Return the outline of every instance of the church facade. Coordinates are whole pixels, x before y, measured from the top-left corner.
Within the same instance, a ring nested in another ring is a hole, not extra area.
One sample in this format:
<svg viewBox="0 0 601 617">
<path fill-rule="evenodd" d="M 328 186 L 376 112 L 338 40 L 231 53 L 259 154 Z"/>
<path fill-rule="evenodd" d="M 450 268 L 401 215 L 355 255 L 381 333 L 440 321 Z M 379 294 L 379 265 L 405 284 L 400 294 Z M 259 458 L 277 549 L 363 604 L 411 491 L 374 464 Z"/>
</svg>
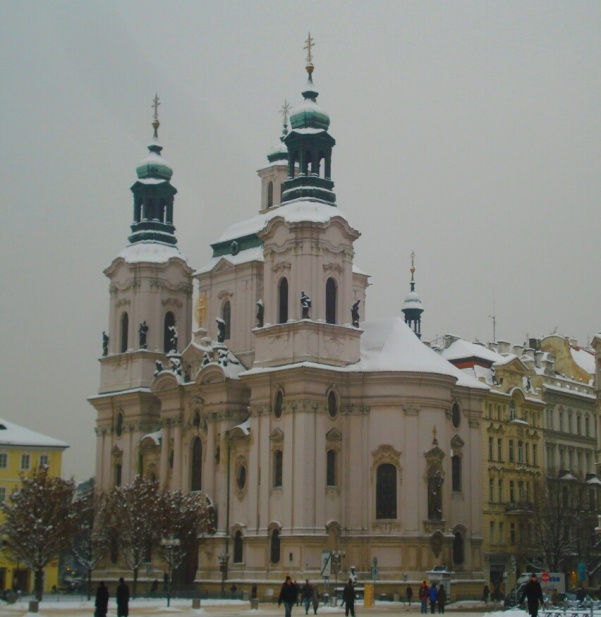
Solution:
<svg viewBox="0 0 601 617">
<path fill-rule="evenodd" d="M 411 327 L 399 316 L 370 322 L 364 312 L 369 277 L 354 264 L 355 242 L 361 235 L 337 206 L 333 178 L 334 139 L 329 132 L 330 118 L 317 102 L 311 54 L 307 58 L 308 81 L 299 106 L 285 119 L 282 140 L 259 174 L 261 185 L 259 210 L 247 220 L 232 224 L 213 245 L 211 259 L 195 272 L 175 243 L 173 172 L 162 156 L 156 114 L 149 156 L 137 167 L 131 242 L 104 272 L 110 281 L 109 324 L 104 340 L 99 394 L 90 401 L 97 411 L 96 485 L 105 491 L 142 473 L 174 489 L 204 492 L 216 511 L 216 534 L 202 538 L 188 578 L 203 586 L 258 584 L 264 594 L 277 587 L 288 573 L 297 580 L 322 581 L 322 551 L 336 552 L 341 578 L 354 565 L 360 580 L 375 578 L 379 592 L 422 581 L 435 567 L 448 569 L 457 595 L 480 591 L 484 583 L 482 557 L 482 447 L 480 424 L 487 386 L 468 376 L 424 345 Z M 116 575 L 119 565 L 114 563 L 103 566 Z"/>
</svg>

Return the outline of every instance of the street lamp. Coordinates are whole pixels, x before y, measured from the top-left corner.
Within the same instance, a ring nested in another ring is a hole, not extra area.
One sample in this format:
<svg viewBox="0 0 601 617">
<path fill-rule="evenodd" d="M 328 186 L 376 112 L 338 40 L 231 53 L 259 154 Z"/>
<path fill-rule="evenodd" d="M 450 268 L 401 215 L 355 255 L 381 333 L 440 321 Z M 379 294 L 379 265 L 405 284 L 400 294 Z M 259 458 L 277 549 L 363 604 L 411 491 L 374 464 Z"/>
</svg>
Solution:
<svg viewBox="0 0 601 617">
<path fill-rule="evenodd" d="M 164 548 L 166 552 L 168 567 L 167 596 L 167 607 L 170 607 L 172 574 L 173 568 L 172 569 L 173 560 L 173 551 L 180 547 L 180 539 L 172 537 L 164 538 L 161 540 L 161 544 Z"/>
<path fill-rule="evenodd" d="M 335 584 L 337 587 L 338 578 L 338 574 L 341 570 L 342 562 L 345 556 L 345 551 L 334 551 L 332 554 L 332 566 L 334 571 L 335 577 Z"/>
<path fill-rule="evenodd" d="M 228 568 L 229 554 L 218 554 L 219 564 L 219 568 L 222 575 L 221 586 L 221 593 L 222 597 L 225 597 L 225 581 L 227 577 Z"/>
</svg>

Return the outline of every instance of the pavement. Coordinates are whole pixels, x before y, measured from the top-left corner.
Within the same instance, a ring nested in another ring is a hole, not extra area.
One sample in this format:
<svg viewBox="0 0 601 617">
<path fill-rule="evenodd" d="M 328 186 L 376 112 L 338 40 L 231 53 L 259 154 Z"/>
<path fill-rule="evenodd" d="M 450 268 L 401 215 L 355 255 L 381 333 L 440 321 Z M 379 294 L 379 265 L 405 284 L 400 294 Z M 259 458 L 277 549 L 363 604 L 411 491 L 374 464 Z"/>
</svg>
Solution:
<svg viewBox="0 0 601 617">
<path fill-rule="evenodd" d="M 275 603 L 260 604 L 258 610 L 250 610 L 250 602 L 239 600 L 201 600 L 201 609 L 193 609 L 191 600 L 172 599 L 169 607 L 164 599 L 138 599 L 130 601 L 129 617 L 147 617 L 161 615 L 171 615 L 179 617 L 284 617 L 284 610 Z M 94 617 L 94 602 L 79 598 L 66 598 L 62 596 L 52 596 L 40 602 L 38 613 L 29 612 L 29 600 L 22 600 L 12 605 L 0 604 L 0 617 L 9 617 Z M 376 602 L 375 607 L 365 608 L 360 602 L 355 605 L 355 617 L 385 617 L 407 613 L 407 617 L 420 614 L 420 605 L 413 603 L 411 607 L 402 602 Z M 526 613 L 522 611 L 495 612 L 492 604 L 485 605 L 481 602 L 462 602 L 448 605 L 446 610 L 455 617 L 478 617 L 486 613 L 486 617 L 526 617 Z M 320 606 L 317 615 L 324 617 L 344 617 L 344 607 Z M 298 606 L 293 609 L 291 617 L 304 617 L 304 607 Z M 116 617 L 116 606 L 111 598 L 108 617 Z M 313 611 L 309 610 L 309 617 L 313 617 Z"/>
</svg>

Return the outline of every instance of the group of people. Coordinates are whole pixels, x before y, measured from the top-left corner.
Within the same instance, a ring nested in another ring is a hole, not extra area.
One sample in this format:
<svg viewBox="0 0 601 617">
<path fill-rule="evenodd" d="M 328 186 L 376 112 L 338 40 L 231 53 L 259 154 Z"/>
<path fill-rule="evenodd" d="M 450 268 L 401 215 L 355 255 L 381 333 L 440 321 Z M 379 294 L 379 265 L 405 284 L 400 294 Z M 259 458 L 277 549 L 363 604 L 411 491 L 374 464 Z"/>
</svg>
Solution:
<svg viewBox="0 0 601 617">
<path fill-rule="evenodd" d="M 305 610 L 305 614 L 308 615 L 310 607 L 316 616 L 319 604 L 320 596 L 317 586 L 311 584 L 307 578 L 301 589 L 288 575 L 279 593 L 278 602 L 278 606 L 284 603 L 285 613 L 285 617 L 291 617 L 292 606 L 302 600 Z"/>
<path fill-rule="evenodd" d="M 129 588 L 122 577 L 120 579 L 116 591 L 117 613 L 117 617 L 128 617 L 129 611 Z M 110 594 L 108 589 L 103 581 L 101 581 L 97 589 L 95 603 L 95 617 L 107 617 L 109 598 Z"/>
<path fill-rule="evenodd" d="M 421 614 L 427 614 L 428 610 L 428 604 L 429 602 L 431 615 L 435 613 L 437 608 L 439 613 L 444 613 L 447 600 L 447 594 L 443 583 L 440 584 L 438 588 L 434 581 L 429 588 L 426 580 L 424 580 L 421 585 L 419 591 L 419 597 L 421 605 Z M 407 596 L 409 603 L 412 596 L 412 592 L 410 586 L 407 589 Z"/>
</svg>

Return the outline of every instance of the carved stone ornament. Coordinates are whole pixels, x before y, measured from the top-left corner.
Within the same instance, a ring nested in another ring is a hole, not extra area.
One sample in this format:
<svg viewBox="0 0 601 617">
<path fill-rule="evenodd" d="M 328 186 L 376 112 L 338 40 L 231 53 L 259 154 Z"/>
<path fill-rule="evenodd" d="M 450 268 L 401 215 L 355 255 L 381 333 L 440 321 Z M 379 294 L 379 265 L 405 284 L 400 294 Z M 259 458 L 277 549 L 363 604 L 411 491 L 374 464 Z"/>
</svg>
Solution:
<svg viewBox="0 0 601 617">
<path fill-rule="evenodd" d="M 416 405 L 407 405 L 403 407 L 403 411 L 405 415 L 410 416 L 418 415 L 420 411 L 420 407 Z"/>
<path fill-rule="evenodd" d="M 439 557 L 442 551 L 444 540 L 444 534 L 439 530 L 430 536 L 430 546 L 433 553 L 436 558 Z"/>
</svg>

